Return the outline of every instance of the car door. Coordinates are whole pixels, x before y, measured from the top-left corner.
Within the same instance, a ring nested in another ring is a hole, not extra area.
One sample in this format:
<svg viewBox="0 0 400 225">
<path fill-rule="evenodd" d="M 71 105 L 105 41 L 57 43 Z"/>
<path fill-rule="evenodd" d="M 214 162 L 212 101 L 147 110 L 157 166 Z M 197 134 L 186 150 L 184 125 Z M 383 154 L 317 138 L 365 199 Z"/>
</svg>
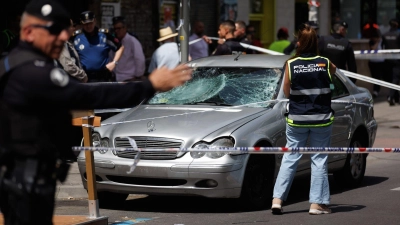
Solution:
<svg viewBox="0 0 400 225">
<path fill-rule="evenodd" d="M 335 112 L 334 116 L 334 120 L 332 130 L 331 143 L 331 147 L 348 147 L 348 140 L 352 125 L 355 114 L 356 106 L 351 103 L 355 100 L 353 94 L 352 96 L 346 86 L 338 75 L 332 75 L 332 80 L 334 87 L 332 94 L 332 102 L 331 107 Z M 343 154 L 335 154 L 328 158 L 330 162 L 338 160 L 347 155 Z"/>
</svg>

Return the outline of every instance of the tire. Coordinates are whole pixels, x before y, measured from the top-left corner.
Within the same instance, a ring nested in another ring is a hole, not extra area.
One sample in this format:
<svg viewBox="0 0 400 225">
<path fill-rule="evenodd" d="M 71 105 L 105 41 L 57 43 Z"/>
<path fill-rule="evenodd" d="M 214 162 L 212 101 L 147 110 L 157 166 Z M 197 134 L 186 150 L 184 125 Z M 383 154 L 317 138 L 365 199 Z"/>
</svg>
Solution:
<svg viewBox="0 0 400 225">
<path fill-rule="evenodd" d="M 115 207 L 122 205 L 128 196 L 128 194 L 119 193 L 109 192 L 99 192 L 98 194 L 99 206 L 104 208 Z"/>
<path fill-rule="evenodd" d="M 360 186 L 363 180 L 365 174 L 366 164 L 366 160 L 367 154 L 348 154 L 346 160 L 344 167 L 338 171 L 333 173 L 335 181 L 339 184 L 344 187 L 354 188 Z M 351 141 L 350 147 L 363 147 L 361 143 L 359 138 L 355 137 L 355 139 Z"/>
<path fill-rule="evenodd" d="M 271 159 L 266 157 L 254 155 L 250 156 L 246 169 L 240 198 L 241 204 L 245 209 L 256 210 L 264 208 L 267 202 L 270 203 L 272 196 L 273 175 L 273 171 L 274 165 L 273 160 L 268 160 Z"/>
</svg>

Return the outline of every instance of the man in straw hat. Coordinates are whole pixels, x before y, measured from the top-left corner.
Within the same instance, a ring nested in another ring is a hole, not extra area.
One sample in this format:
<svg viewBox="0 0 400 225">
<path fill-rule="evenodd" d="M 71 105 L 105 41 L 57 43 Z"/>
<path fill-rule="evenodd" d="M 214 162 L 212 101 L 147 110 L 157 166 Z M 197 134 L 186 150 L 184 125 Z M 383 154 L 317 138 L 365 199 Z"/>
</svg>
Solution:
<svg viewBox="0 0 400 225">
<path fill-rule="evenodd" d="M 160 38 L 156 40 L 161 43 L 161 46 L 157 48 L 155 52 L 153 53 L 151 61 L 149 67 L 148 72 L 151 73 L 154 69 L 163 67 L 172 68 L 176 67 L 180 62 L 180 57 L 178 45 L 175 40 L 175 38 L 179 33 L 174 33 L 170 27 L 166 27 L 159 30 Z"/>
</svg>

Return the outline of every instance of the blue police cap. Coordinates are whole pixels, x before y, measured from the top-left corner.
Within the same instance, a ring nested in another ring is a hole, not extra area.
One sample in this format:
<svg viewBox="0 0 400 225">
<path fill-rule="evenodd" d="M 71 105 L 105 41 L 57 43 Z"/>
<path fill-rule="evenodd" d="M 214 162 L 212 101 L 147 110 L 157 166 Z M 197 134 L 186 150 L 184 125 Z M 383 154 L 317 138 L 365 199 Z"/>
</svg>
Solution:
<svg viewBox="0 0 400 225">
<path fill-rule="evenodd" d="M 93 12 L 89 11 L 85 11 L 81 13 L 80 16 L 80 20 L 82 24 L 84 24 L 94 22 L 95 16 L 95 14 Z"/>
<path fill-rule="evenodd" d="M 31 15 L 44 20 L 46 21 L 50 21 L 60 26 L 64 26 L 66 27 L 70 26 L 70 16 L 66 9 L 59 3 L 57 1 L 53 0 L 32 0 L 27 4 L 25 8 L 25 12 Z"/>
</svg>

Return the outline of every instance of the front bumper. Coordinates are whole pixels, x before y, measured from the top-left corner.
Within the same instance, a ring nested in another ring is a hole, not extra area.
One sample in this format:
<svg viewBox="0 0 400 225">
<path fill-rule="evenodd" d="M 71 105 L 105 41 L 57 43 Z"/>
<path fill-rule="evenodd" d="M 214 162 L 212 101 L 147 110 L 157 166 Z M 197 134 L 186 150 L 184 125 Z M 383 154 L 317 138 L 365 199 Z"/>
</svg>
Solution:
<svg viewBox="0 0 400 225">
<path fill-rule="evenodd" d="M 134 171 L 129 174 L 133 160 L 115 157 L 115 159 L 95 159 L 95 165 L 96 185 L 97 191 L 107 191 L 131 194 L 170 195 L 184 195 L 200 196 L 212 198 L 236 198 L 240 197 L 241 187 L 244 175 L 244 168 L 243 163 L 246 157 L 245 155 L 234 156 L 226 155 L 218 160 L 214 159 L 202 158 L 194 160 L 187 154 L 181 158 L 173 160 L 141 160 L 137 165 Z M 87 189 L 86 176 L 86 164 L 84 158 L 78 158 L 78 165 L 84 187 Z M 218 186 L 212 187 L 205 185 L 210 180 Z"/>
</svg>

